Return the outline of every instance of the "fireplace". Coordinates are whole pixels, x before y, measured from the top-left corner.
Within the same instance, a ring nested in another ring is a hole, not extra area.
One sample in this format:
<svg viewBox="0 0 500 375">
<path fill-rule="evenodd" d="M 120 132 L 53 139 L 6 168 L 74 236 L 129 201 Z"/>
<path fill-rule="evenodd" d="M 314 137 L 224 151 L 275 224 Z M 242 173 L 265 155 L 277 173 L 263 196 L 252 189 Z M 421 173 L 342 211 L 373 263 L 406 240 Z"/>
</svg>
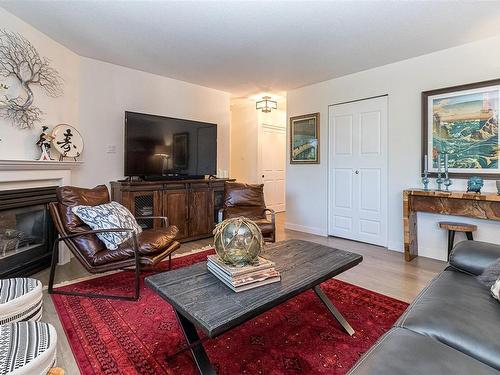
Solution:
<svg viewBox="0 0 500 375">
<path fill-rule="evenodd" d="M 56 201 L 56 186 L 50 187 L 10 190 L 0 191 L 0 278 L 30 275 L 48 267 L 50 264 L 55 233 L 48 209 L 48 203 Z"/>
</svg>

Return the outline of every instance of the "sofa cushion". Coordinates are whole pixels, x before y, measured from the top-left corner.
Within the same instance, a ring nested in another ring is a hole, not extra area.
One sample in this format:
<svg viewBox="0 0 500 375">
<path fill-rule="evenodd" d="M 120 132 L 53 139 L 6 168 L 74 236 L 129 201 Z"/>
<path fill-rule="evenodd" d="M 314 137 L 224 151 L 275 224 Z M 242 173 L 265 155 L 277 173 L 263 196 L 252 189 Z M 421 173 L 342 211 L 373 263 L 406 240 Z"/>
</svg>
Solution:
<svg viewBox="0 0 500 375">
<path fill-rule="evenodd" d="M 478 282 L 476 278 L 449 268 L 436 277 L 427 288 L 423 290 L 398 321 L 396 325 L 434 338 L 500 371 L 500 305 L 490 296 L 490 291 Z"/>
<path fill-rule="evenodd" d="M 410 375 L 449 374 L 467 374 L 484 375 L 497 374 L 496 370 L 464 354 L 429 337 L 401 328 L 392 328 L 362 357 L 350 371 L 349 374 L 389 375 L 387 374 Z"/>
<path fill-rule="evenodd" d="M 478 241 L 463 241 L 456 244 L 450 256 L 450 265 L 456 269 L 478 276 L 484 271 L 484 269 L 496 261 L 500 256 L 500 245 Z"/>
</svg>

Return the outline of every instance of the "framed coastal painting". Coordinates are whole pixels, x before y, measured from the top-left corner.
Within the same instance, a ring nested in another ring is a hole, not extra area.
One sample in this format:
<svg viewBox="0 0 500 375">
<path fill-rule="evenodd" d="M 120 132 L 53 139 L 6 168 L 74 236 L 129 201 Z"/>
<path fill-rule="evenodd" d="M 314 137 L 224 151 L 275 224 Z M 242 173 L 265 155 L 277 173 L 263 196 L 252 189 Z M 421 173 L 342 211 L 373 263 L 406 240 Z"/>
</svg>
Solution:
<svg viewBox="0 0 500 375">
<path fill-rule="evenodd" d="M 500 106 L 500 79 L 422 92 L 422 171 L 424 167 L 424 159 L 427 154 L 429 162 L 428 168 L 431 176 L 435 176 L 438 169 L 437 160 L 438 153 L 448 154 L 448 165 L 450 177 L 461 178 L 467 178 L 471 176 L 481 176 L 488 179 L 500 179 L 500 169 L 498 160 L 499 150 L 498 113 Z"/>
<path fill-rule="evenodd" d="M 320 122 L 319 113 L 314 113 L 312 114 L 290 117 L 290 164 L 319 164 L 319 128 Z"/>
</svg>

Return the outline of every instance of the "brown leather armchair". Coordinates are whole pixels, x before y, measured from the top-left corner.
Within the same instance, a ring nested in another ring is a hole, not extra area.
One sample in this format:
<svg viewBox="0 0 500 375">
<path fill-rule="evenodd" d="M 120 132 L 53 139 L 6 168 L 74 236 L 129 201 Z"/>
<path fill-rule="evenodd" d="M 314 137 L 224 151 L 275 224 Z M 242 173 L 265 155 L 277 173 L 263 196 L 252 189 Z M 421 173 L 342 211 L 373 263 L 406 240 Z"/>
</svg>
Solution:
<svg viewBox="0 0 500 375">
<path fill-rule="evenodd" d="M 72 207 L 79 205 L 95 206 L 111 202 L 106 185 L 101 185 L 92 189 L 64 186 L 57 189 L 56 193 L 58 202 L 49 203 L 49 210 L 59 236 L 54 243 L 48 289 L 49 293 L 129 300 L 135 300 L 139 299 L 140 272 L 141 268 L 154 266 L 168 256 L 170 269 L 172 253 L 180 247 L 180 243 L 175 240 L 178 230 L 175 226 L 169 226 L 167 217 L 139 217 L 143 219 L 164 219 L 165 229 L 159 230 L 145 230 L 136 235 L 135 231 L 129 228 L 120 228 L 105 230 L 92 230 L 71 211 Z M 95 274 L 115 270 L 130 268 L 135 268 L 135 275 L 134 282 L 135 292 L 134 296 L 119 296 L 77 293 L 53 290 L 56 266 L 58 261 L 58 245 L 62 240 L 72 253 L 85 268 L 89 272 Z M 102 232 L 123 232 L 125 231 L 132 232 L 132 239 L 123 243 L 115 250 L 108 250 L 95 234 Z"/>
<path fill-rule="evenodd" d="M 224 206 L 221 210 L 223 219 L 243 216 L 252 220 L 259 226 L 266 242 L 276 242 L 275 211 L 266 207 L 264 199 L 263 184 L 249 184 L 234 182 L 226 182 L 224 190 Z M 270 220 L 268 218 L 269 214 Z"/>
</svg>

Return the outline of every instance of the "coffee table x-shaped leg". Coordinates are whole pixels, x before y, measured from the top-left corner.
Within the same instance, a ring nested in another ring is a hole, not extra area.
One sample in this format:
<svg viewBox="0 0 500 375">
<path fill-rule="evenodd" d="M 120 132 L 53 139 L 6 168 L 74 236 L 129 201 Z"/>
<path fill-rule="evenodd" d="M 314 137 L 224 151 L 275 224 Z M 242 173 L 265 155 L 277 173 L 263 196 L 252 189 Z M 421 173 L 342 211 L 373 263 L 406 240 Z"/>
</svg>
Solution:
<svg viewBox="0 0 500 375">
<path fill-rule="evenodd" d="M 182 314 L 175 310 L 179 322 L 183 331 L 185 337 L 190 347 L 190 349 L 200 374 L 205 375 L 216 375 L 216 373 L 210 362 L 201 340 L 197 332 L 195 325 L 185 318 Z M 318 284 L 312 288 L 316 294 L 325 305 L 330 312 L 350 337 L 354 335 L 355 331 L 322 290 Z"/>
</svg>

